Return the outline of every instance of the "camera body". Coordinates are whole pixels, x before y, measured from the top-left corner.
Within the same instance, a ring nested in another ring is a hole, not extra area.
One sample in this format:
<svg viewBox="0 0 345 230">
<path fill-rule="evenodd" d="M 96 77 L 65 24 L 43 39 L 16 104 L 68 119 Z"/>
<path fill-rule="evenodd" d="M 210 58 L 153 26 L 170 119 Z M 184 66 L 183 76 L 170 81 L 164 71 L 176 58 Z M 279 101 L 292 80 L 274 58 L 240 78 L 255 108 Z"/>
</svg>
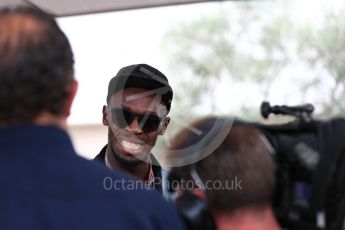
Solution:
<svg viewBox="0 0 345 230">
<path fill-rule="evenodd" d="M 338 230 L 345 229 L 344 223 L 345 209 L 345 118 L 336 118 L 324 121 L 312 120 L 311 115 L 313 108 L 311 104 L 291 107 L 285 106 L 275 106 L 274 114 L 283 114 L 295 115 L 298 119 L 293 122 L 280 125 L 266 125 L 255 123 L 248 123 L 261 131 L 272 146 L 273 152 L 272 156 L 276 166 L 276 185 L 273 203 L 276 215 L 282 227 L 289 229 L 331 229 Z M 269 111 L 266 101 L 260 108 L 263 115 L 263 108 Z M 278 108 L 283 108 L 282 113 Z"/>
</svg>

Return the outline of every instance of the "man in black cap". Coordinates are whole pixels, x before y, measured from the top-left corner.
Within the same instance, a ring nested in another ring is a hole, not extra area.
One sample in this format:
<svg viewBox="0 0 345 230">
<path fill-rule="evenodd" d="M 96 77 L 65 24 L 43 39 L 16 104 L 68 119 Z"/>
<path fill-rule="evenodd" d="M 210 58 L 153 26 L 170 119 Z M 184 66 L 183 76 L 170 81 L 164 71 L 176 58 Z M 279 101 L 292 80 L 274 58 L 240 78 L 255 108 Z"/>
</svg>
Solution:
<svg viewBox="0 0 345 230">
<path fill-rule="evenodd" d="M 122 68 L 115 77 L 110 80 L 108 90 L 107 101 L 107 105 L 103 106 L 103 124 L 108 127 L 108 143 L 95 158 L 105 164 L 108 168 L 123 170 L 143 181 L 156 190 L 162 191 L 161 168 L 157 161 L 151 153 L 151 150 L 155 144 L 159 135 L 163 135 L 171 119 L 167 115 L 170 109 L 173 92 L 165 75 L 153 67 L 146 64 L 137 64 Z"/>
</svg>

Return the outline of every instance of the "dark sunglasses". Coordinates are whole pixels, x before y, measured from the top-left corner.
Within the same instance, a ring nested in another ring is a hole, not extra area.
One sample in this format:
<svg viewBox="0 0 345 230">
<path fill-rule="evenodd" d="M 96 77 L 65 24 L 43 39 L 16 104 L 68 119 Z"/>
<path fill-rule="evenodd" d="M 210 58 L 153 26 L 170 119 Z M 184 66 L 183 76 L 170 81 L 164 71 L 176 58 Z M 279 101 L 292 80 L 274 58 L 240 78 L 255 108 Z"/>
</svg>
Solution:
<svg viewBox="0 0 345 230">
<path fill-rule="evenodd" d="M 145 114 L 135 113 L 125 108 L 113 108 L 109 105 L 110 111 L 111 109 L 112 121 L 120 128 L 124 128 L 130 125 L 134 120 L 136 118 L 139 124 L 139 126 L 144 133 L 148 133 L 157 130 L 163 118 L 164 117 L 160 117 L 155 113 L 149 112 L 143 113 Z"/>
</svg>

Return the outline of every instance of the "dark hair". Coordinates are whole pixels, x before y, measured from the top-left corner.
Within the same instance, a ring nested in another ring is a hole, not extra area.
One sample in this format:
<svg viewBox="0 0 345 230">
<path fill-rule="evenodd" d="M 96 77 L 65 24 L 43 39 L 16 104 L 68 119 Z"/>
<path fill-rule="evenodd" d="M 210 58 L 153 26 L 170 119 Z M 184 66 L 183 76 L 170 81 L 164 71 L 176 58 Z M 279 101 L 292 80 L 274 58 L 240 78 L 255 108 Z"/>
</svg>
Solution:
<svg viewBox="0 0 345 230">
<path fill-rule="evenodd" d="M 12 9 L 7 8 L 0 10 L 0 121 L 5 124 L 13 124 L 29 122 L 42 112 L 48 112 L 55 115 L 61 115 L 68 95 L 70 85 L 73 79 L 74 73 L 73 67 L 74 63 L 73 54 L 67 38 L 61 30 L 52 16 L 40 10 L 27 7 L 19 7 Z"/>
<path fill-rule="evenodd" d="M 206 189 L 205 192 L 209 205 L 212 209 L 223 213 L 227 213 L 240 208 L 259 209 L 270 205 L 275 181 L 273 164 L 268 147 L 265 144 L 258 130 L 243 124 L 233 124 L 224 141 L 208 156 L 194 164 L 195 169 L 200 177 L 203 183 L 219 181 L 224 189 Z M 184 148 L 196 143 L 202 136 L 194 134 L 187 129 L 185 129 L 176 134 L 171 143 L 171 149 L 175 150 Z M 191 126 L 203 132 L 208 132 L 217 119 L 229 119 L 227 118 L 217 118 L 213 117 L 199 120 L 191 124 Z M 173 168 L 172 172 L 187 181 L 192 180 L 191 173 L 191 165 L 181 167 Z M 240 183 L 237 189 L 229 183 L 236 178 Z"/>
</svg>

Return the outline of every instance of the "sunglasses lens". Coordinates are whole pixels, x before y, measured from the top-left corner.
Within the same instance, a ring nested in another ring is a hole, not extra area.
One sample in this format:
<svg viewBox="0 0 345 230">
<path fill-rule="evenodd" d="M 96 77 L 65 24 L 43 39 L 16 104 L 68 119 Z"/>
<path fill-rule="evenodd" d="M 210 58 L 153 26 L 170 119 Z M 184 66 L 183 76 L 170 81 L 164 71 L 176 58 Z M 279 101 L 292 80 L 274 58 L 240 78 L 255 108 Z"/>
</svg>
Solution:
<svg viewBox="0 0 345 230">
<path fill-rule="evenodd" d="M 157 115 L 151 113 L 147 114 L 136 114 L 122 108 L 113 108 L 111 109 L 112 115 L 112 119 L 115 124 L 120 128 L 124 128 L 128 126 L 132 123 L 134 119 L 138 119 L 138 124 L 139 122 L 140 127 L 144 133 L 148 133 L 156 130 L 159 126 L 161 120 L 160 119 Z"/>
<path fill-rule="evenodd" d="M 151 114 L 144 116 L 140 119 L 140 124 L 143 131 L 144 132 L 146 133 L 154 131 L 158 128 L 160 123 L 160 119 L 157 115 Z"/>
<path fill-rule="evenodd" d="M 124 128 L 126 127 L 133 121 L 134 117 L 130 112 L 124 109 L 118 108 L 112 108 L 112 119 L 115 124 L 120 128 Z"/>
</svg>

